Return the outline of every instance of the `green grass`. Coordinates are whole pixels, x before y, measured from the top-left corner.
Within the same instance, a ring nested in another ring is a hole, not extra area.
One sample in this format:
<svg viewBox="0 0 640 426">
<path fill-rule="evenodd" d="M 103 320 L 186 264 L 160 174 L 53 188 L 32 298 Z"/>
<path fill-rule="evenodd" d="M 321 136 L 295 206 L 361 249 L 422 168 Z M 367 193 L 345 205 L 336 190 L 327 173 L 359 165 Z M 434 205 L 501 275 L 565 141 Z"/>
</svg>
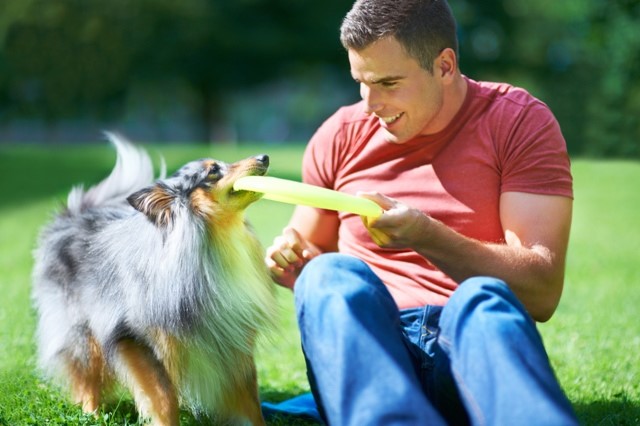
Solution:
<svg viewBox="0 0 640 426">
<path fill-rule="evenodd" d="M 98 181 L 109 173 L 115 159 L 114 151 L 108 146 L 58 147 L 54 149 L 28 146 L 22 147 L 0 148 L 0 238 L 0 425 L 106 425 L 137 424 L 137 417 L 129 396 L 111 405 L 96 418 L 82 414 L 80 410 L 68 402 L 64 394 L 41 381 L 35 369 L 33 330 L 35 326 L 35 317 L 29 300 L 32 259 L 31 255 L 39 229 L 62 203 L 72 185 L 84 181 L 88 186 Z M 258 350 L 257 361 L 263 399 L 271 401 L 283 400 L 308 391 L 304 362 L 299 349 L 299 338 L 292 309 L 292 297 L 289 290 L 278 289 L 278 298 L 281 305 L 281 330 L 272 337 L 272 342 L 262 342 Z M 200 146 L 179 147 L 164 146 L 160 148 L 148 147 L 150 153 L 158 158 L 164 156 L 169 172 L 192 159 L 208 156 L 231 161 L 268 151 L 271 157 L 271 175 L 298 179 L 302 149 L 289 147 L 245 147 L 221 146 L 214 149 Z M 263 243 L 268 245 L 285 225 L 293 207 L 288 205 L 265 200 L 250 206 L 247 213 Z M 182 424 L 197 424 L 188 414 L 182 413 Z M 274 425 L 291 423 L 275 421 Z"/>
<path fill-rule="evenodd" d="M 576 160 L 573 167 L 576 197 L 565 292 L 557 313 L 551 321 L 539 326 L 560 381 L 574 405 L 583 425 L 631 425 L 640 423 L 640 323 L 637 318 L 640 304 L 640 189 L 640 163 Z M 48 148 L 38 147 L 0 147 L 0 317 L 0 425 L 137 425 L 138 421 L 130 397 L 126 396 L 106 407 L 97 418 L 83 415 L 79 409 L 68 402 L 64 394 L 42 381 L 35 370 L 33 331 L 35 319 L 29 300 L 32 251 L 38 230 L 64 198 L 70 187 L 77 182 L 95 183 L 108 173 L 114 161 L 114 153 L 109 146 Z M 278 290 L 281 307 L 281 330 L 271 341 L 260 346 L 257 356 L 261 395 L 264 400 L 279 401 L 308 390 L 292 306 L 291 294 L 285 290 Z M 298 179 L 302 147 L 264 146 L 221 147 L 164 146 L 148 148 L 153 156 L 165 156 L 170 171 L 190 159 L 208 156 L 230 161 L 262 152 L 269 153 L 272 160 L 271 175 Z M 269 244 L 287 222 L 292 206 L 263 200 L 250 207 L 248 214 L 263 244 Z M 186 412 L 182 414 L 182 424 L 197 424 Z M 271 425 L 292 424 L 275 420 Z"/>
<path fill-rule="evenodd" d="M 567 275 L 563 297 L 557 313 L 550 322 L 540 327 L 549 353 L 560 380 L 584 424 L 593 425 L 640 425 L 640 322 L 638 318 L 640 302 L 640 182 L 640 163 L 632 162 L 575 161 L 573 166 L 575 194 L 573 226 L 568 256 Z"/>
</svg>

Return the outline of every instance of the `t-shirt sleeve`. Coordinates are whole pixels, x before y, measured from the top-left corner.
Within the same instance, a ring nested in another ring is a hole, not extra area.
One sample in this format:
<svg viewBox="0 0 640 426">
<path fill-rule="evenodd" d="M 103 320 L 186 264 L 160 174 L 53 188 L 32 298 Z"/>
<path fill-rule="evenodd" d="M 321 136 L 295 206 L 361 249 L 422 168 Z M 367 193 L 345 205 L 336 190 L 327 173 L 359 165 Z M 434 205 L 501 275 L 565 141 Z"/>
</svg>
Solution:
<svg viewBox="0 0 640 426">
<path fill-rule="evenodd" d="M 546 195 L 558 195 L 573 198 L 572 179 L 570 168 L 570 160 L 567 152 L 565 140 L 561 132 L 559 124 L 547 106 L 543 102 L 535 101 L 524 107 L 516 118 L 507 136 L 503 151 L 500 155 L 501 159 L 502 179 L 501 192 L 522 192 Z"/>
<path fill-rule="evenodd" d="M 335 189 L 336 174 L 337 166 L 337 155 L 341 129 L 341 125 L 340 112 L 338 111 L 321 125 L 314 134 L 310 140 L 304 152 L 302 163 L 302 179 L 305 183 L 330 189 Z M 317 210 L 325 214 L 337 214 L 329 210 L 319 209 Z"/>
<path fill-rule="evenodd" d="M 302 165 L 302 178 L 303 182 L 330 189 L 334 189 L 335 185 L 337 166 L 336 168 L 338 146 L 341 132 L 342 123 L 339 111 L 329 118 L 319 127 L 310 140 L 305 150 Z"/>
</svg>

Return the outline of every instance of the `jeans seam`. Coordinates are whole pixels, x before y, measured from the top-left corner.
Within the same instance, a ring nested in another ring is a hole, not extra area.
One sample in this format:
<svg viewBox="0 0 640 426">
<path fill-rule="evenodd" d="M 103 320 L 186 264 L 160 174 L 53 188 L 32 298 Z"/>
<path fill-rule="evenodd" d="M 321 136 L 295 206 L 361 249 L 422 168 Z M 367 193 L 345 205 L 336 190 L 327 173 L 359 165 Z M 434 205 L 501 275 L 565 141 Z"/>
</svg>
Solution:
<svg viewBox="0 0 640 426">
<path fill-rule="evenodd" d="M 469 412 L 473 413 L 472 418 L 475 425 L 476 421 L 480 425 L 486 425 L 487 423 L 479 406 L 472 394 L 468 389 L 462 377 L 454 367 L 453 362 L 451 364 L 451 373 L 453 376 L 459 391 L 464 397 L 462 398 L 464 406 Z M 452 344 L 453 343 L 441 334 L 438 337 L 438 343 L 445 352 L 451 361 Z"/>
<path fill-rule="evenodd" d="M 483 425 L 487 424 L 486 420 L 483 415 L 482 411 L 476 400 L 468 389 L 464 381 L 455 368 L 451 367 L 451 371 L 454 377 L 460 393 L 464 395 L 463 402 L 467 410 L 473 413 L 472 418 L 474 424 Z"/>
</svg>

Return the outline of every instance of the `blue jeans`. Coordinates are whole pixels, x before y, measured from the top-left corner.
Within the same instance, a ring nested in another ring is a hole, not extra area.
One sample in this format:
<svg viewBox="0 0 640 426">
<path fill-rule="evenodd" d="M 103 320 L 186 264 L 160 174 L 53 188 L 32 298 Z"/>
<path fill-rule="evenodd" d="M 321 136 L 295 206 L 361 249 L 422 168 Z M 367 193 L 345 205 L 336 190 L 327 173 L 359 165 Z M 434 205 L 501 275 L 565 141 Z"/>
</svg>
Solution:
<svg viewBox="0 0 640 426">
<path fill-rule="evenodd" d="M 386 287 L 365 263 L 353 257 L 340 254 L 325 254 L 314 259 L 306 265 L 295 286 L 295 304 L 311 389 L 321 414 L 330 425 L 441 425 L 447 424 L 500 425 L 576 425 L 577 421 L 570 404 L 557 382 L 535 324 L 505 283 L 494 278 L 478 277 L 463 282 L 444 307 L 430 306 L 399 311 Z"/>
</svg>

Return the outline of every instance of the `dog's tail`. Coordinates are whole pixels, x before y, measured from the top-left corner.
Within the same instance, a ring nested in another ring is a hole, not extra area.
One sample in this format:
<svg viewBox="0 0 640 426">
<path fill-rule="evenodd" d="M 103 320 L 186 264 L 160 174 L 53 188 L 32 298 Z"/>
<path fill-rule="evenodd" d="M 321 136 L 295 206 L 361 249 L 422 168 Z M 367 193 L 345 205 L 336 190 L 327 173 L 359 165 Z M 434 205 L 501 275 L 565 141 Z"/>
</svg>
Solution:
<svg viewBox="0 0 640 426">
<path fill-rule="evenodd" d="M 117 150 L 117 158 L 115 166 L 109 176 L 101 182 L 85 191 L 82 185 L 74 187 L 68 195 L 67 206 L 70 213 L 77 214 L 91 207 L 113 204 L 122 204 L 128 195 L 152 183 L 153 179 L 153 164 L 146 151 L 133 145 L 124 138 L 116 133 L 106 132 L 107 137 Z M 165 175 L 165 167 L 163 161 L 161 174 Z"/>
</svg>

